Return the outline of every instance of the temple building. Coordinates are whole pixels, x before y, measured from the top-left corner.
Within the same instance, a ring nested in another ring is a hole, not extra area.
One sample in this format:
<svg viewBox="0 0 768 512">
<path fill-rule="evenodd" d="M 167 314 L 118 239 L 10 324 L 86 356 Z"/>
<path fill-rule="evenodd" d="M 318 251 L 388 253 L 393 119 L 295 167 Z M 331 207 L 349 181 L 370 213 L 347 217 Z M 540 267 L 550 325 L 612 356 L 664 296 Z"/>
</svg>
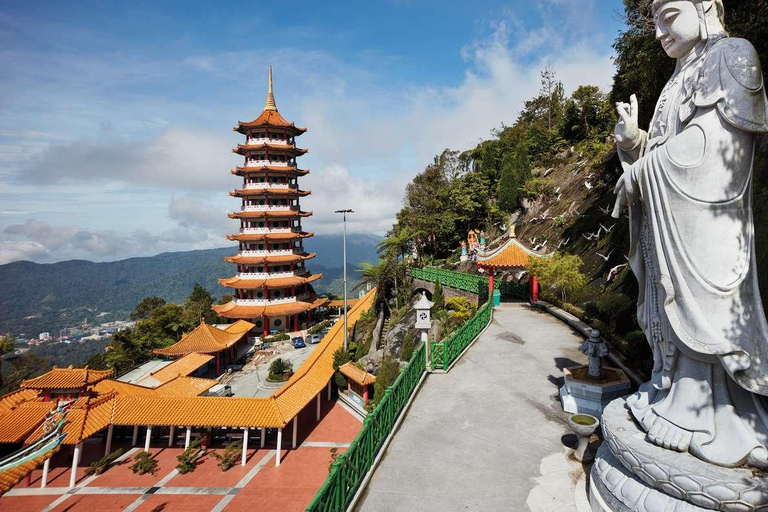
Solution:
<svg viewBox="0 0 768 512">
<path fill-rule="evenodd" d="M 298 178 L 307 175 L 310 171 L 298 168 L 296 159 L 308 151 L 296 146 L 295 139 L 306 131 L 283 118 L 277 109 L 273 92 L 272 71 L 270 66 L 268 91 L 264 111 L 252 122 L 239 122 L 233 130 L 245 135 L 245 144 L 240 144 L 232 151 L 244 157 L 243 165 L 232 170 L 232 174 L 242 178 L 241 186 L 229 194 L 241 199 L 241 210 L 229 214 L 230 218 L 239 219 L 239 232 L 228 236 L 229 240 L 238 241 L 238 253 L 224 260 L 236 265 L 236 275 L 219 281 L 223 285 L 233 289 L 233 298 L 228 304 L 212 306 L 216 313 L 223 317 L 234 319 L 247 319 L 255 325 L 255 331 L 267 335 L 273 330 L 299 330 L 300 325 L 311 320 L 313 310 L 325 304 L 327 300 L 317 298 L 310 283 L 322 278 L 322 274 L 311 274 L 306 267 L 306 261 L 316 256 L 304 251 L 303 240 L 314 234 L 303 230 L 302 219 L 313 214 L 300 209 L 299 198 L 311 194 L 299 188 Z"/>
</svg>

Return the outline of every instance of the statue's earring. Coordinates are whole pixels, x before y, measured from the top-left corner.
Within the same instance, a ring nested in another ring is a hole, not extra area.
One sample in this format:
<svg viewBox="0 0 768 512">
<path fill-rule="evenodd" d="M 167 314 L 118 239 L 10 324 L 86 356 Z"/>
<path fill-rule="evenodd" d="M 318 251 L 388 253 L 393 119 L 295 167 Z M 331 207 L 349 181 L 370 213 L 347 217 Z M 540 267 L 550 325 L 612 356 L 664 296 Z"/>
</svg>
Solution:
<svg viewBox="0 0 768 512">
<path fill-rule="evenodd" d="M 708 33 L 706 19 L 706 12 L 712 5 L 712 0 L 706 0 L 702 1 L 695 1 L 694 4 L 698 14 L 700 30 L 700 36 L 702 41 L 707 41 L 708 37 Z M 706 9 L 704 4 L 709 5 Z"/>
</svg>

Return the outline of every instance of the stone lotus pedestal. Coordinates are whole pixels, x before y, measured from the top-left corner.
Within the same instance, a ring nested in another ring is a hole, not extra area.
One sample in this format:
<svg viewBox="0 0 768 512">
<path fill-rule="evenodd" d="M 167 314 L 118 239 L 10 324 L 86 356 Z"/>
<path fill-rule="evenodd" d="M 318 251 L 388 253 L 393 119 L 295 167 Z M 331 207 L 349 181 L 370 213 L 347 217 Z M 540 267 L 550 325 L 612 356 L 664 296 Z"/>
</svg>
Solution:
<svg viewBox="0 0 768 512">
<path fill-rule="evenodd" d="M 590 484 L 590 503 L 593 511 L 634 512 L 689 512 L 711 510 L 730 512 L 759 512 L 768 510 L 768 479 L 761 472 L 748 468 L 727 468 L 711 464 L 689 454 L 664 449 L 645 440 L 646 435 L 636 424 L 625 406 L 625 398 L 613 400 L 604 411 L 602 418 L 602 428 L 605 441 L 598 451 L 591 471 Z"/>
<path fill-rule="evenodd" d="M 590 414 L 599 418 L 603 412 L 604 408 L 614 399 L 627 395 L 631 390 L 631 383 L 623 371 L 616 368 L 602 367 L 603 378 L 599 380 L 591 379 L 588 374 L 588 364 L 564 369 L 564 384 L 560 389 L 560 399 L 564 411 L 575 414 Z"/>
</svg>

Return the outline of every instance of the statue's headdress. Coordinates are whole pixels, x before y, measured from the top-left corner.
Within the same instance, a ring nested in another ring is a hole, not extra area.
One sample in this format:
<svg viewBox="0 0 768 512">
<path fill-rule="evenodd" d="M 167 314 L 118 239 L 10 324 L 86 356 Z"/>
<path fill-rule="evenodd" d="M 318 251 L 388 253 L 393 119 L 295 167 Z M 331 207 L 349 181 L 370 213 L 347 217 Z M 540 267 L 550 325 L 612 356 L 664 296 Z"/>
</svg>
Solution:
<svg viewBox="0 0 768 512">
<path fill-rule="evenodd" d="M 724 8 L 722 0 L 682 0 L 689 1 L 695 5 L 699 17 L 701 38 L 708 43 L 712 43 L 716 40 L 728 36 L 724 29 Z M 652 5 L 652 11 L 655 18 L 659 9 L 665 4 L 676 0 L 653 0 Z"/>
</svg>

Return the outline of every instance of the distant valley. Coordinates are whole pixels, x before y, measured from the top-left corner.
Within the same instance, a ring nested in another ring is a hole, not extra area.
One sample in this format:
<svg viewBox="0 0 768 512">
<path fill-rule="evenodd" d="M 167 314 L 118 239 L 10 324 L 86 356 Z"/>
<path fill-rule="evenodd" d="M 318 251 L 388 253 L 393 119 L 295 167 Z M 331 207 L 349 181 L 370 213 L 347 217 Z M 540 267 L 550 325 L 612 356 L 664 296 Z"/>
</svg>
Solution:
<svg viewBox="0 0 768 512">
<path fill-rule="evenodd" d="M 0 265 L 0 333 L 10 333 L 15 337 L 30 338 L 47 331 L 55 336 L 61 328 L 82 324 L 85 319 L 92 324 L 126 317 L 141 299 L 147 296 L 159 296 L 168 301 L 180 302 L 189 294 L 195 283 L 200 283 L 219 299 L 229 291 L 218 283 L 217 279 L 233 275 L 234 266 L 223 261 L 223 257 L 236 253 L 236 246 L 215 249 L 165 253 L 154 256 L 99 263 L 81 260 L 73 260 L 50 264 L 43 264 L 21 261 Z M 324 273 L 324 278 L 313 285 L 318 293 L 341 293 L 343 288 L 342 275 L 342 237 L 338 235 L 318 235 L 305 241 L 306 251 L 318 253 L 317 258 L 307 261 L 310 271 Z M 377 262 L 376 247 L 382 237 L 371 234 L 352 234 L 347 237 L 348 278 L 351 282 L 359 280 L 359 274 L 355 270 L 361 262 Z"/>
</svg>

